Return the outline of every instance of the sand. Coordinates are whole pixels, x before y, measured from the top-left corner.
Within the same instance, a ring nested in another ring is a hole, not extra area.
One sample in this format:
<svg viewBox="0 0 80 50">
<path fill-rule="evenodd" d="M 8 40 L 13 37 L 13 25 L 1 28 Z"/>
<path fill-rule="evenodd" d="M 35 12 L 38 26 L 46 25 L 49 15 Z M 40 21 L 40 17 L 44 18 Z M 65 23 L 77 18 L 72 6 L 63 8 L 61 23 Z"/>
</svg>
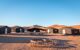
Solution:
<svg viewBox="0 0 80 50">
<path fill-rule="evenodd" d="M 60 36 L 62 35 L 54 36 L 34 36 L 20 35 L 0 35 L 0 50 L 80 50 L 80 36 Z M 74 47 L 67 48 L 63 48 L 49 47 L 32 47 L 29 42 L 29 40 L 33 39 L 34 38 L 47 38 L 59 40 L 63 40 L 64 42 L 68 41 L 68 43 L 69 43 Z"/>
</svg>

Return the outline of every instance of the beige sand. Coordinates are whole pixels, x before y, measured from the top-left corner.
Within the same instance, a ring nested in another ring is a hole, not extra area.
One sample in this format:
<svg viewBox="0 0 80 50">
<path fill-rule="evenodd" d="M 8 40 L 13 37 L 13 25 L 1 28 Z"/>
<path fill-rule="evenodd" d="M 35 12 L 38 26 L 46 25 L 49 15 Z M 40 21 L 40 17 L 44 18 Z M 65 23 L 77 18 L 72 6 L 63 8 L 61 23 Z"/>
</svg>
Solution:
<svg viewBox="0 0 80 50">
<path fill-rule="evenodd" d="M 61 35 L 57 36 L 33 36 L 19 35 L 0 35 L 0 50 L 80 50 L 80 36 L 59 36 Z M 29 41 L 29 37 L 30 39 L 35 38 L 48 38 L 53 39 L 66 40 L 70 40 L 69 43 L 74 45 L 74 47 L 70 48 L 62 48 L 64 49 L 58 48 L 54 48 L 50 47 L 52 48 L 46 47 L 31 47 L 30 44 L 27 43 L 27 38 Z M 17 38 L 17 39 L 16 40 L 16 38 Z M 11 41 L 11 39 L 12 39 L 12 40 Z M 20 41 L 21 41 L 21 42 L 20 43 Z"/>
</svg>

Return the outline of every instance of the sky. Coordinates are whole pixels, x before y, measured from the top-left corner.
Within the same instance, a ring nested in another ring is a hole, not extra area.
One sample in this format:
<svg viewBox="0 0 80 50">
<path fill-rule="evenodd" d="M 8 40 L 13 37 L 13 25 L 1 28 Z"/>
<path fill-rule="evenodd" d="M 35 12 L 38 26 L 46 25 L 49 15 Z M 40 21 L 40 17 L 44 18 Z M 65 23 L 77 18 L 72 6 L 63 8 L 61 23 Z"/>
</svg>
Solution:
<svg viewBox="0 0 80 50">
<path fill-rule="evenodd" d="M 56 24 L 65 25 L 74 25 L 78 24 L 79 26 L 80 22 L 80 0 L 0 0 L 0 25 L 4 25 L 13 26 L 15 25 L 22 26 L 37 25 L 47 26 Z"/>
</svg>

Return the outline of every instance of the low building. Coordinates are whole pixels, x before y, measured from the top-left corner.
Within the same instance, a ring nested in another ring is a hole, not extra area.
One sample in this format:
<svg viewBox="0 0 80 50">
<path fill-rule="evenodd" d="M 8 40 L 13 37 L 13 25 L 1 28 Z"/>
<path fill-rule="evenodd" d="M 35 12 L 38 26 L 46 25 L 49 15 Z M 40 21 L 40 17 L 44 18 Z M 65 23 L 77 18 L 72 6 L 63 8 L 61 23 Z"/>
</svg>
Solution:
<svg viewBox="0 0 80 50">
<path fill-rule="evenodd" d="M 72 34 L 76 35 L 80 35 L 80 25 L 73 25 L 75 26 L 70 26 L 73 28 L 75 29 L 72 29 Z"/>
<path fill-rule="evenodd" d="M 36 34 L 41 33 L 45 33 L 47 35 L 54 35 L 52 34 L 59 35 L 57 34 L 64 35 L 80 35 L 80 25 L 69 26 L 61 25 L 53 25 L 46 27 L 41 26 L 37 25 L 32 25 L 34 26 L 27 26 L 29 27 L 24 26 L 26 27 L 16 26 L 11 27 L 5 26 L 0 26 L 0 34 L 8 34 L 15 33 L 13 34 L 18 33 L 27 33 L 25 34 L 29 33 L 27 32 Z"/>
<path fill-rule="evenodd" d="M 68 35 L 72 34 L 71 30 L 74 28 L 70 27 L 66 26 L 66 27 L 61 28 L 63 36 L 64 35 Z"/>
<path fill-rule="evenodd" d="M 25 29 L 23 27 L 17 26 L 13 26 L 15 27 L 11 27 L 12 31 L 12 33 L 21 33 L 25 32 Z"/>
<path fill-rule="evenodd" d="M 0 34 L 7 34 L 11 33 L 11 28 L 7 26 L 1 26 L 0 29 Z"/>
<path fill-rule="evenodd" d="M 80 25 L 76 26 L 70 26 L 58 25 L 53 25 L 49 26 L 47 31 L 49 35 L 50 34 L 55 34 L 58 35 L 56 34 L 67 35 L 80 35 Z"/>
<path fill-rule="evenodd" d="M 46 27 L 41 26 L 37 25 L 32 25 L 34 26 L 29 26 L 27 29 L 27 31 L 32 32 L 47 32 L 47 31 Z"/>
<path fill-rule="evenodd" d="M 49 26 L 47 31 L 49 35 L 50 34 L 64 34 L 62 32 L 62 28 L 66 26 L 63 25 L 53 25 Z"/>
</svg>

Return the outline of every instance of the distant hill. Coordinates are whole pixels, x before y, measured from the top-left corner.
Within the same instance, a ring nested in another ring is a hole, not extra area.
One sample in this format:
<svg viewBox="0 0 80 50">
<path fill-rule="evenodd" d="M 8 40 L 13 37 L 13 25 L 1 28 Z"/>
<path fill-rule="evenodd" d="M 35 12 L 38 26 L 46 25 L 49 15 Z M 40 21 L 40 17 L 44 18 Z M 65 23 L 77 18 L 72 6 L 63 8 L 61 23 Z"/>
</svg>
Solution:
<svg viewBox="0 0 80 50">
<path fill-rule="evenodd" d="M 52 25 L 47 27 L 51 28 L 58 28 L 67 27 L 64 25 Z"/>
<path fill-rule="evenodd" d="M 80 29 L 80 25 L 73 25 L 75 26 L 70 26 L 74 28 Z"/>
</svg>

